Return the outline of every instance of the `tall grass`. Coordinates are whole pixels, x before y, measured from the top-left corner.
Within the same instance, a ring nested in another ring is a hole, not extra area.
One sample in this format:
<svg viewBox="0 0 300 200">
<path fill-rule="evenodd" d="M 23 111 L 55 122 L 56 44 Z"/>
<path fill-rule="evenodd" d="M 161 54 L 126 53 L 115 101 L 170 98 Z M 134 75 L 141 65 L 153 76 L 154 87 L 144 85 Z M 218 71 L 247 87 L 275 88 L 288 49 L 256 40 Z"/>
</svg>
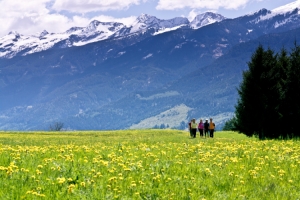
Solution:
<svg viewBox="0 0 300 200">
<path fill-rule="evenodd" d="M 95 131 L 81 132 L 0 132 L 0 199 L 296 199 L 300 197 L 299 187 L 300 143 L 296 141 L 259 141 L 254 138 L 248 138 L 243 135 L 232 132 L 216 132 L 215 138 L 202 139 L 198 136 L 194 139 L 190 139 L 187 132 L 175 130 L 127 130 L 125 131 L 111 131 L 99 132 Z"/>
</svg>

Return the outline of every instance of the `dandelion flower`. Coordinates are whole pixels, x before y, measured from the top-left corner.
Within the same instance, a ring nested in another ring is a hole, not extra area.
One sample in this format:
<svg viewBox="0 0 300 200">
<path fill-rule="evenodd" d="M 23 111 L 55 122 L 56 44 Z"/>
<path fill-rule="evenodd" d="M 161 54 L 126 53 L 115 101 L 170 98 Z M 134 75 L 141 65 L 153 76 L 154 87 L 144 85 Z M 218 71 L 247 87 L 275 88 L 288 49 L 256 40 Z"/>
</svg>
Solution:
<svg viewBox="0 0 300 200">
<path fill-rule="evenodd" d="M 83 188 L 84 186 L 85 188 L 86 184 L 85 182 L 81 182 L 80 184 Z"/>
</svg>

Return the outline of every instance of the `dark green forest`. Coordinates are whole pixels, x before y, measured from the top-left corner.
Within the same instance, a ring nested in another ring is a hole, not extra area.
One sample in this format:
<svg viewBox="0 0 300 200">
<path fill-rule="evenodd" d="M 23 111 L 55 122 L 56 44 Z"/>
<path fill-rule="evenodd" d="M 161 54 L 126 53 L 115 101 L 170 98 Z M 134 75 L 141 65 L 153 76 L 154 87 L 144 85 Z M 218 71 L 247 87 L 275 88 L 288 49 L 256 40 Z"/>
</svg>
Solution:
<svg viewBox="0 0 300 200">
<path fill-rule="evenodd" d="M 300 132 L 297 128 L 297 123 L 300 118 L 300 46 L 295 43 L 290 52 L 282 47 L 281 52 L 275 53 L 271 48 L 265 49 L 260 44 L 253 54 L 251 60 L 248 64 L 248 70 L 243 72 L 243 79 L 238 89 L 239 98 L 235 108 L 235 117 L 226 123 L 224 127 L 225 130 L 236 130 L 250 137 L 255 135 L 261 139 L 285 139 L 299 137 Z"/>
</svg>

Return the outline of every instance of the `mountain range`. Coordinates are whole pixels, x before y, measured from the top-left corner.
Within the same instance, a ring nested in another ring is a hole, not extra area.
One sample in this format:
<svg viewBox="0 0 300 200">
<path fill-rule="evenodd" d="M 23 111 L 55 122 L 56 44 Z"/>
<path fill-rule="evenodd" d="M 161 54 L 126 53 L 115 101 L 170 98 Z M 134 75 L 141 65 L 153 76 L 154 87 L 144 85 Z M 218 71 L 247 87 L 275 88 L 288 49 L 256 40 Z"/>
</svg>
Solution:
<svg viewBox="0 0 300 200">
<path fill-rule="evenodd" d="M 199 15 L 191 22 L 181 17 L 168 20 L 161 20 L 145 14 L 139 16 L 130 27 L 120 23 L 92 21 L 87 27 L 74 27 L 63 33 L 49 33 L 45 31 L 37 35 L 27 36 L 12 32 L 0 39 L 0 130 L 48 130 L 50 123 L 63 122 L 66 128 L 71 130 L 90 129 L 117 129 L 166 127 L 183 129 L 191 118 L 202 118 L 213 117 L 219 130 L 225 121 L 232 118 L 237 97 L 237 88 L 242 79 L 242 73 L 247 67 L 255 48 L 260 44 L 278 51 L 282 48 L 291 48 L 300 35 L 300 3 L 295 2 L 273 10 L 262 9 L 254 13 L 231 19 L 210 12 Z"/>
<path fill-rule="evenodd" d="M 225 19 L 223 16 L 209 12 L 198 16 L 191 22 L 186 18 L 179 17 L 168 20 L 162 20 L 150 15 L 143 14 L 138 17 L 132 25 L 126 27 L 124 24 L 115 22 L 102 22 L 95 20 L 90 22 L 90 24 L 86 27 L 73 27 L 62 33 L 49 33 L 45 30 L 35 35 L 22 35 L 14 31 L 12 31 L 7 35 L 0 39 L 0 57 L 9 58 L 19 55 L 26 55 L 57 47 L 60 48 L 64 48 L 76 46 L 82 46 L 91 43 L 114 38 L 126 37 L 143 33 L 150 29 L 153 31 L 152 35 L 160 34 L 169 31 L 175 30 L 183 26 L 188 26 L 194 29 Z"/>
</svg>

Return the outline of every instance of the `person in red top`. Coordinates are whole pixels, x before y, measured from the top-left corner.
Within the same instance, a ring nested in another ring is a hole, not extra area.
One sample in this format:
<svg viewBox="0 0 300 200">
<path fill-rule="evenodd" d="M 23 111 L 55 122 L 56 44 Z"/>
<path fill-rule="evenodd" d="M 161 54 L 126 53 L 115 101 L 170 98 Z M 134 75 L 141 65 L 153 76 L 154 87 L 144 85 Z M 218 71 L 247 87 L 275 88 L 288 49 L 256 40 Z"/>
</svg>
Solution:
<svg viewBox="0 0 300 200">
<path fill-rule="evenodd" d="M 200 137 L 203 137 L 204 124 L 201 118 L 200 121 L 198 125 L 198 129 L 200 133 Z"/>
</svg>

